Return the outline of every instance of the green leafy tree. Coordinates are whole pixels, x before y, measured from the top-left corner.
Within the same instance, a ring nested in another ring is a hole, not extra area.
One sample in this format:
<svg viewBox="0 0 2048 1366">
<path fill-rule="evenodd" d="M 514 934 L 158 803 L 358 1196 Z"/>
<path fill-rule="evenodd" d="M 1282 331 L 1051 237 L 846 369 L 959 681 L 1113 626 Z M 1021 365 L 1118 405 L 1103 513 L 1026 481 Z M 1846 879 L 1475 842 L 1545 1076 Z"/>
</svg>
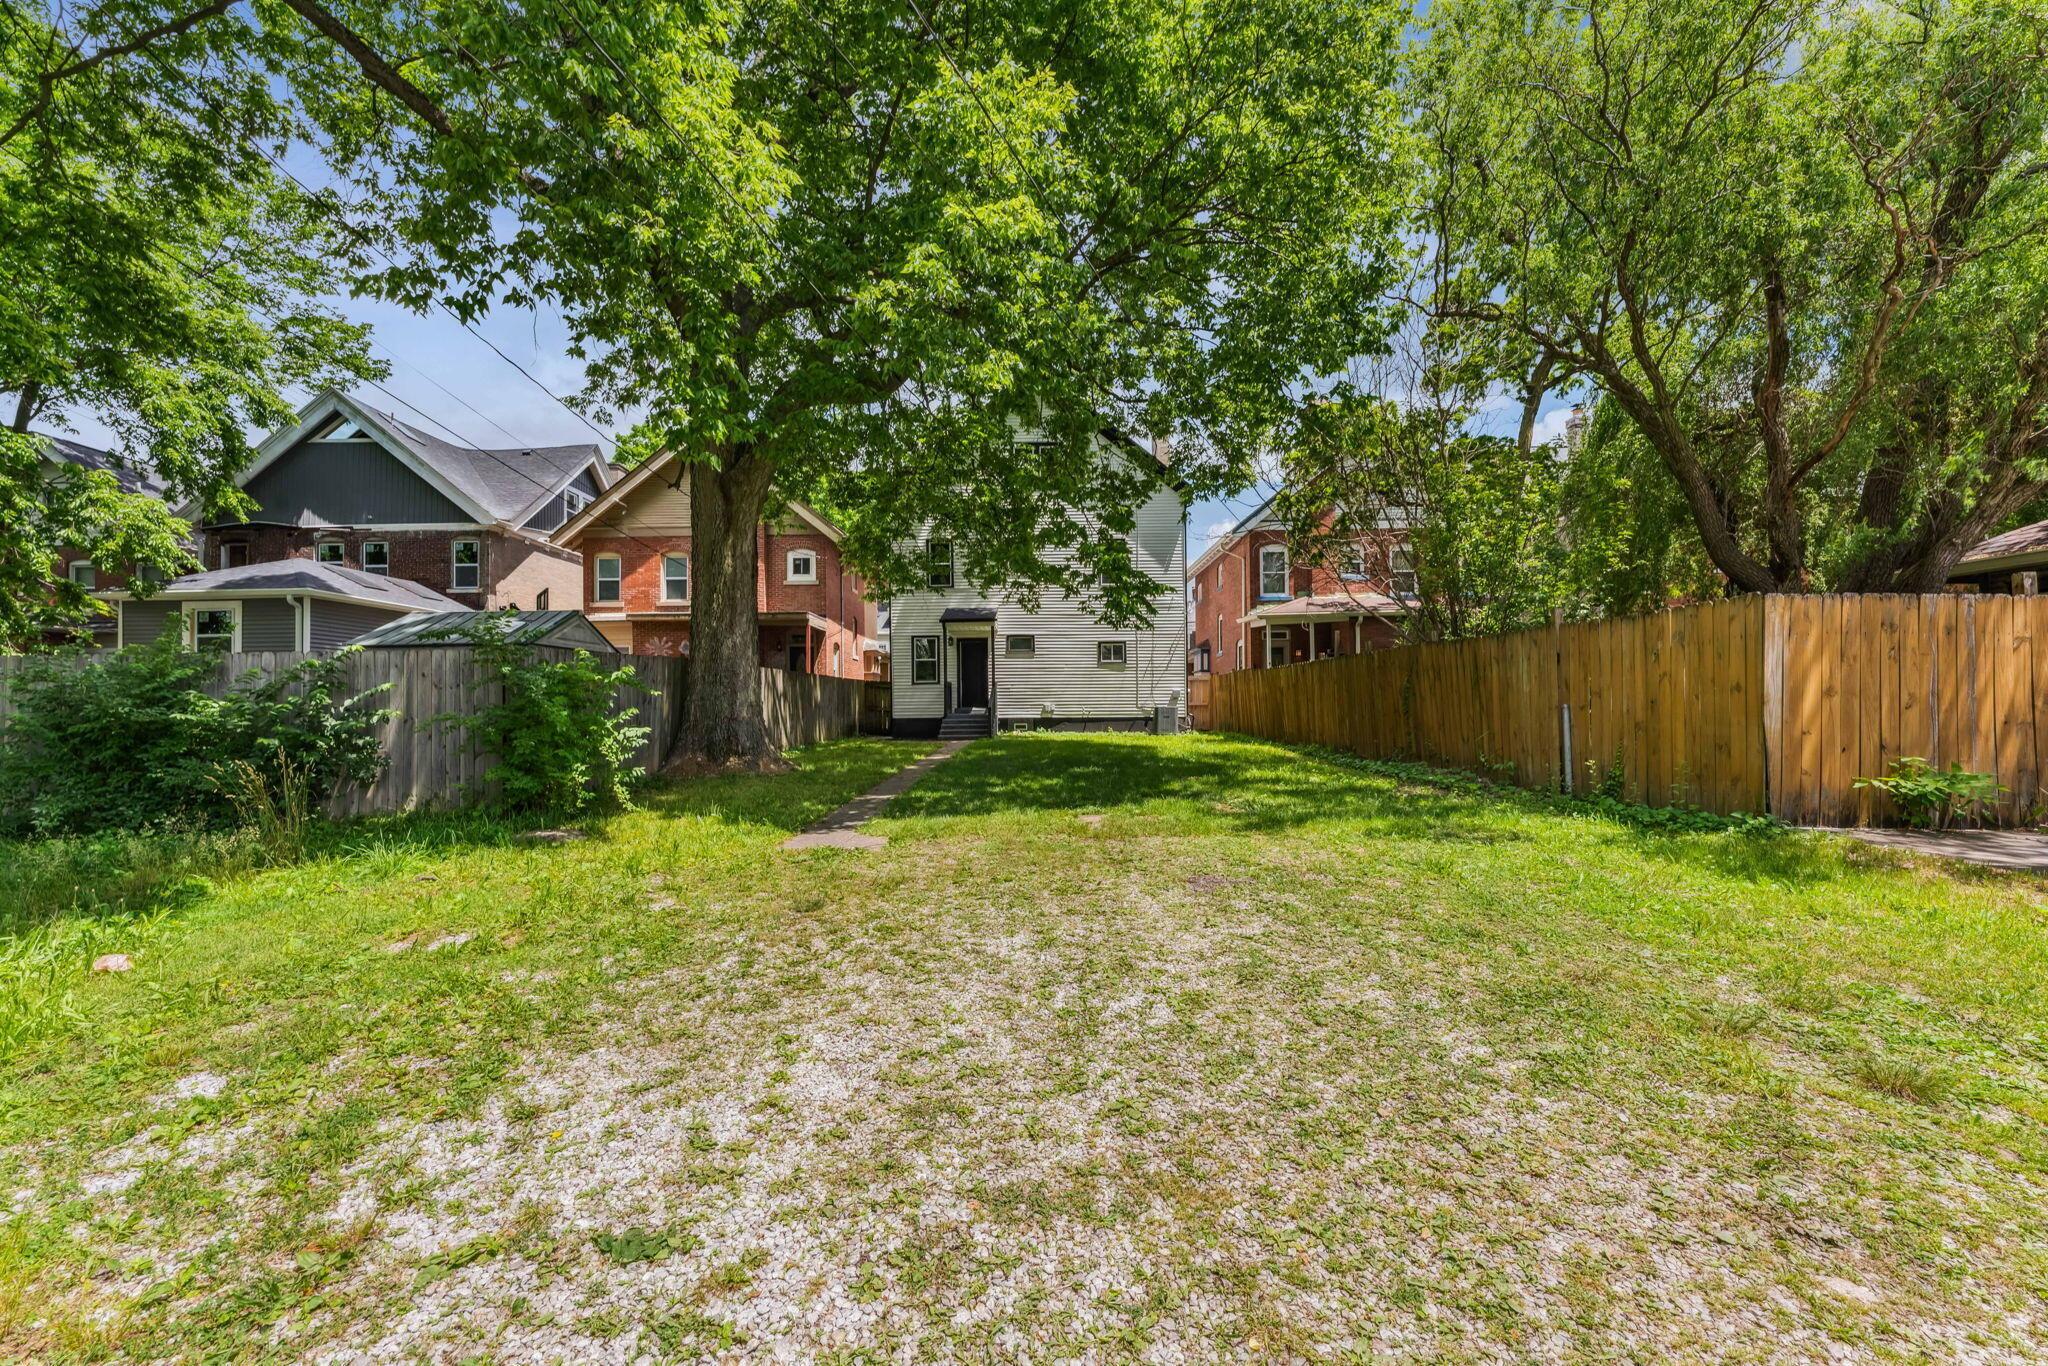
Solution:
<svg viewBox="0 0 2048 1366">
<path fill-rule="evenodd" d="M 1410 119 L 1427 173 L 1416 216 L 1433 255 L 1419 302 L 1440 322 L 1470 328 L 1504 376 L 1556 367 L 1594 382 L 1654 455 L 1685 505 L 1702 554 L 1736 590 L 1936 589 L 1963 550 L 2041 496 L 2048 476 L 2048 167 L 2042 141 L 2048 102 L 2048 14 L 2013 0 L 1930 0 L 1912 5 L 1709 0 L 1677 6 L 1641 0 L 1448 0 L 1430 7 L 1414 59 Z"/>
<path fill-rule="evenodd" d="M 1348 547 L 1397 534 L 1405 535 L 1416 580 L 1415 601 L 1402 622 L 1411 638 L 1434 640 L 1511 630 L 1544 622 L 1569 596 L 1561 515 L 1561 450 L 1533 444 L 1534 413 L 1512 440 L 1475 431 L 1476 406 L 1484 391 L 1484 368 L 1460 358 L 1434 335 L 1412 339 L 1302 408 L 1289 433 L 1282 460 L 1283 489 L 1276 503 L 1297 556 L 1335 568 Z"/>
<path fill-rule="evenodd" d="M 60 547 L 73 547 L 106 567 L 146 567 L 168 575 L 189 567 L 181 527 L 156 500 L 122 491 L 114 476 L 48 461 L 32 426 L 63 428 L 78 415 L 95 414 L 114 429 L 124 461 L 161 478 L 169 503 L 241 508 L 232 478 L 250 454 L 245 432 L 271 429 L 292 415 L 284 391 L 382 373 L 367 355 L 367 329 L 343 322 L 320 298 L 341 288 L 353 255 L 334 230 L 332 210 L 280 177 L 264 151 L 291 135 L 296 124 L 255 62 L 257 28 L 224 3 L 172 8 L 142 0 L 106 0 L 57 23 L 42 8 L 0 2 L 0 281 L 0 527 L 0 647 L 22 648 L 85 619 L 94 606 L 84 594 L 50 581 Z"/>
<path fill-rule="evenodd" d="M 1331 372 L 1376 337 L 1396 219 L 1389 158 L 1392 64 L 1403 12 L 1385 0 L 1241 0 L 1209 9 L 1145 0 L 1013 0 L 965 8 L 955 0 L 728 0 L 712 5 L 450 0 L 425 9 L 348 0 L 256 0 L 274 45 L 299 44 L 292 79 L 343 169 L 371 191 L 401 264 L 374 281 L 389 298 L 477 315 L 500 300 L 559 308 L 586 367 L 588 405 L 647 414 L 631 449 L 680 454 L 693 504 L 692 683 L 680 746 L 702 759 L 756 761 L 769 755 L 756 673 L 756 519 L 779 498 L 816 499 L 845 523 L 847 553 L 883 592 L 919 581 L 907 539 L 934 522 L 956 541 L 965 578 L 986 588 L 1064 586 L 1116 621 L 1143 617 L 1156 590 L 1132 565 L 1122 534 L 1154 469 L 1096 456 L 1103 427 L 1173 433 L 1179 474 L 1195 494 L 1242 481 L 1303 373 Z"/>
</svg>

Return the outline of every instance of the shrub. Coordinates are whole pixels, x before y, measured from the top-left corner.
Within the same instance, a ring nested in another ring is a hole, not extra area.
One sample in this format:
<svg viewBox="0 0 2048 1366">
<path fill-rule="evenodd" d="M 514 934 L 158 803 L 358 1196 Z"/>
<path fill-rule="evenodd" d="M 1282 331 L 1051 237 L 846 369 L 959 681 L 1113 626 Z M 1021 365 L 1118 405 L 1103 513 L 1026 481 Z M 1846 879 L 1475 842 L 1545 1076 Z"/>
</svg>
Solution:
<svg viewBox="0 0 2048 1366">
<path fill-rule="evenodd" d="M 383 762 L 374 728 L 388 713 L 366 706 L 370 693 L 341 698 L 343 656 L 311 659 L 269 678 L 252 671 L 213 696 L 204 689 L 220 668 L 218 659 L 166 640 L 88 663 L 61 657 L 31 662 L 13 680 L 16 713 L 0 740 L 0 830 L 48 835 L 183 828 L 228 828 L 244 823 L 257 788 L 275 800 L 286 791 L 298 811 L 314 809 L 343 782 L 373 780 Z"/>
<path fill-rule="evenodd" d="M 510 640 L 510 619 L 493 614 L 478 619 L 459 634 L 473 643 L 484 689 L 500 688 L 502 698 L 470 714 L 444 718 L 464 729 L 473 742 L 499 760 L 486 776 L 500 785 L 497 803 L 516 812 L 568 816 L 592 809 L 614 809 L 628 805 L 633 756 L 650 730 L 633 724 L 638 708 L 613 712 L 613 698 L 619 686 L 641 686 L 632 668 L 604 669 L 588 651 L 577 650 L 568 660 L 543 660 L 532 647 Z"/>
<path fill-rule="evenodd" d="M 1981 802 L 1994 801 L 2003 790 L 1992 774 L 1969 772 L 1958 761 L 1945 770 L 1936 768 L 1920 757 L 1902 757 L 1894 761 L 1888 776 L 1856 778 L 1854 785 L 1857 789 L 1869 788 L 1888 794 L 1910 825 L 1937 830 L 1946 829 L 1962 811 Z"/>
</svg>

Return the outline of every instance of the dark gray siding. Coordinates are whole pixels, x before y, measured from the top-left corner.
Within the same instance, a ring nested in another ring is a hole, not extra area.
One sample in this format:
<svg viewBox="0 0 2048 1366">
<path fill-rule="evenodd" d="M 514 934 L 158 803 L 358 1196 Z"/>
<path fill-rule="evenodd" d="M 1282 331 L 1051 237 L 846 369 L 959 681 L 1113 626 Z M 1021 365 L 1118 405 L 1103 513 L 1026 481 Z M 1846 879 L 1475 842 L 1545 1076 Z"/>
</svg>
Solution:
<svg viewBox="0 0 2048 1366">
<path fill-rule="evenodd" d="M 294 651 L 297 647 L 297 611 L 294 604 L 282 598 L 253 598 L 242 601 L 241 649 L 246 652 L 269 651 Z"/>
<path fill-rule="evenodd" d="M 404 614 L 365 605 L 322 600 L 312 602 L 311 648 L 316 651 L 337 649 L 351 640 Z"/>
<path fill-rule="evenodd" d="M 468 524 L 472 518 L 377 443 L 366 441 L 322 442 L 309 440 L 292 449 L 254 476 L 243 489 L 261 505 L 249 520 L 293 525 Z"/>
<path fill-rule="evenodd" d="M 181 613 L 181 604 L 159 599 L 146 601 L 125 601 L 120 604 L 122 640 L 127 645 L 149 644 L 159 638 L 168 622 Z"/>
<path fill-rule="evenodd" d="M 543 532 L 555 530 L 566 522 L 567 518 L 564 495 L 557 493 L 524 523 L 524 528 Z M 588 467 L 566 485 L 594 499 L 600 491 L 592 471 Z"/>
</svg>

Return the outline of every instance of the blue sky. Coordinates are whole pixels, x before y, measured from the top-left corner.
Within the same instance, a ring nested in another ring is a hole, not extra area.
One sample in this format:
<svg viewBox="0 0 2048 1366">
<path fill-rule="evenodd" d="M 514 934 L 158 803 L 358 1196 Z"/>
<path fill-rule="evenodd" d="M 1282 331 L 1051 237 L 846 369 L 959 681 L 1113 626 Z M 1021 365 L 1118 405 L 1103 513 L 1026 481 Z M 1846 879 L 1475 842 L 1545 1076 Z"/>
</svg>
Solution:
<svg viewBox="0 0 2048 1366">
<path fill-rule="evenodd" d="M 509 431 L 520 441 L 542 444 L 590 441 L 593 433 L 580 419 L 444 313 L 417 315 L 393 304 L 348 298 L 332 301 L 349 317 L 373 325 L 377 353 L 392 370 L 382 384 L 396 400 L 366 387 L 358 396 L 370 406 L 397 411 L 415 424 L 476 446 L 510 446 Z M 500 308 L 478 323 L 476 330 L 555 394 L 571 398 L 581 387 L 582 367 L 566 350 L 567 332 L 558 314 Z M 1189 512 L 1190 557 L 1200 554 L 1211 538 L 1253 509 L 1272 488 L 1267 482 L 1236 496 L 1199 502 Z M 1510 432 L 1518 417 L 1517 405 L 1505 399 L 1483 411 L 1478 424 L 1489 431 Z M 1561 431 L 1569 403 L 1553 397 L 1544 410 L 1539 440 Z M 101 425 L 80 414 L 72 422 L 78 436 L 89 443 L 106 443 L 107 434 Z M 609 437 L 631 425 L 630 416 L 597 426 Z"/>
</svg>

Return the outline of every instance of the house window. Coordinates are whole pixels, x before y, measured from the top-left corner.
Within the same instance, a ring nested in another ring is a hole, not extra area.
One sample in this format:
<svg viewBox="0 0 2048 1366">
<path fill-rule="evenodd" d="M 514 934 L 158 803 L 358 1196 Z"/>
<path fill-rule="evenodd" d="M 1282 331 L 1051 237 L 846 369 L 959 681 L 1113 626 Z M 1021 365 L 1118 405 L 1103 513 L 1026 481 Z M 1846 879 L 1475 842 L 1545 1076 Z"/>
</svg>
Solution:
<svg viewBox="0 0 2048 1366">
<path fill-rule="evenodd" d="M 1391 581 L 1394 592 L 1401 595 L 1415 595 L 1418 590 L 1418 582 L 1410 547 L 1405 543 L 1395 547 L 1390 554 Z"/>
<path fill-rule="evenodd" d="M 786 639 L 787 666 L 790 671 L 803 672 L 807 670 L 807 655 L 808 631 L 799 629 L 790 631 Z"/>
<path fill-rule="evenodd" d="M 225 569 L 244 567 L 249 563 L 249 545 L 245 542 L 229 542 L 220 546 L 220 568 Z"/>
<path fill-rule="evenodd" d="M 1098 665 L 1103 666 L 1123 666 L 1126 662 L 1126 643 L 1122 641 L 1099 641 L 1098 646 Z"/>
<path fill-rule="evenodd" d="M 594 601 L 602 603 L 619 603 L 622 599 L 622 563 L 619 555 L 603 554 L 596 557 L 594 563 Z"/>
<path fill-rule="evenodd" d="M 1291 632 L 1289 628 L 1281 627 L 1267 627 L 1265 631 L 1266 649 L 1266 664 L 1268 668 L 1285 666 L 1288 662 L 1288 654 Z"/>
<path fill-rule="evenodd" d="M 550 596 L 550 589 L 542 588 L 537 592 L 535 600 L 535 611 L 542 612 L 549 610 Z"/>
<path fill-rule="evenodd" d="M 189 615 L 191 642 L 195 649 L 233 652 L 239 648 L 239 608 L 235 605 L 213 605 L 195 604 L 190 608 Z"/>
<path fill-rule="evenodd" d="M 842 648 L 840 642 L 835 642 L 832 647 L 831 660 L 831 672 L 835 677 L 840 675 L 842 655 Z"/>
<path fill-rule="evenodd" d="M 451 591 L 477 591 L 480 586 L 480 540 L 465 538 L 452 541 L 452 556 Z"/>
<path fill-rule="evenodd" d="M 1286 547 L 1277 545 L 1261 547 L 1259 554 L 1260 578 L 1260 597 L 1267 599 L 1288 599 L 1288 560 Z"/>
<path fill-rule="evenodd" d="M 912 684 L 936 684 L 939 680 L 939 636 L 914 636 L 912 640 Z"/>
<path fill-rule="evenodd" d="M 71 583 L 88 592 L 92 592 L 96 587 L 96 571 L 90 560 L 72 560 L 67 567 L 67 577 Z"/>
<path fill-rule="evenodd" d="M 677 602 L 687 601 L 689 593 L 689 568 L 687 554 L 664 554 L 663 559 L 662 596 L 664 601 Z"/>
<path fill-rule="evenodd" d="M 318 564 L 340 565 L 345 563 L 345 547 L 342 542 L 329 540 L 317 543 L 315 549 L 315 559 Z"/>
<path fill-rule="evenodd" d="M 569 488 L 564 490 L 564 505 L 566 517 L 572 518 L 581 513 L 591 501 L 588 495 L 574 488 Z"/>
<path fill-rule="evenodd" d="M 364 541 L 361 546 L 361 568 L 363 572 L 382 576 L 389 575 L 389 546 L 387 541 Z"/>
<path fill-rule="evenodd" d="M 1011 656 L 1035 656 L 1035 635 L 1010 635 L 1005 638 L 1005 653 Z"/>
<path fill-rule="evenodd" d="M 1200 603 L 1202 595 L 1202 583 L 1198 580 L 1191 586 L 1192 600 L 1196 605 Z"/>
<path fill-rule="evenodd" d="M 1366 579 L 1367 575 L 1366 562 L 1363 547 L 1354 544 L 1344 547 L 1341 552 L 1339 571 L 1342 578 L 1353 581 Z"/>
<path fill-rule="evenodd" d="M 1234 667 L 1238 670 L 1245 669 L 1245 641 L 1241 638 L 1235 642 L 1234 661 Z"/>
<path fill-rule="evenodd" d="M 1203 644 L 1196 652 L 1195 672 L 1202 674 L 1207 674 L 1211 672 L 1211 647 Z"/>
<path fill-rule="evenodd" d="M 927 547 L 928 587 L 940 589 L 950 589 L 954 582 L 953 548 L 950 540 L 930 540 Z"/>
<path fill-rule="evenodd" d="M 817 582 L 817 563 L 815 553 L 809 550 L 789 550 L 786 555 L 785 572 L 785 582 L 792 584 L 813 584 Z"/>
</svg>

